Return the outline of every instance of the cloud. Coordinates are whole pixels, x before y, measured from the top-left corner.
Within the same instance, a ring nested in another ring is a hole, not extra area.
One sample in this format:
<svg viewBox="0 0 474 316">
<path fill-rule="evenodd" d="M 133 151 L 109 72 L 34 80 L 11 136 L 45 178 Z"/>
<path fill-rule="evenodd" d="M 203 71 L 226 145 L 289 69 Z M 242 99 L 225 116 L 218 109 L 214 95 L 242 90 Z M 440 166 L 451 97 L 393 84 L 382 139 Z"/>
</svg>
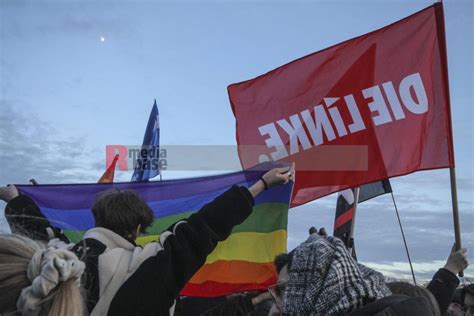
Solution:
<svg viewBox="0 0 474 316">
<path fill-rule="evenodd" d="M 0 99 L 0 167 L 0 187 L 9 183 L 20 184 L 29 183 L 29 179 L 34 178 L 40 183 L 44 184 L 51 183 L 79 183 L 96 182 L 104 170 L 103 152 L 99 149 L 90 148 L 85 146 L 85 138 L 81 136 L 70 138 L 63 138 L 60 131 L 38 119 L 31 106 L 21 101 Z M 10 232 L 4 217 L 0 215 L 0 232 Z M 0 209 L 5 208 L 5 203 L 0 200 Z"/>
<path fill-rule="evenodd" d="M 385 277 L 397 279 L 403 279 L 409 281 L 411 281 L 412 278 L 410 266 L 408 262 L 360 262 L 369 267 L 382 273 Z M 440 260 L 436 261 L 423 261 L 413 262 L 413 268 L 415 272 L 415 276 L 418 282 L 423 282 L 430 281 L 438 269 L 444 266 L 445 262 Z M 474 278 L 474 269 L 469 269 L 465 271 L 464 276 L 466 278 Z"/>
<path fill-rule="evenodd" d="M 443 202 L 441 196 L 437 195 L 422 194 L 417 201 L 417 184 L 410 185 L 411 175 L 397 180 L 404 183 L 403 187 L 397 186 L 396 197 L 402 223 L 411 257 L 415 262 L 439 264 L 435 270 L 432 265 L 428 274 L 432 274 L 439 268 L 443 266 L 454 242 L 453 221 L 450 201 Z M 359 204 L 356 216 L 355 227 L 355 242 L 358 259 L 365 262 L 378 263 L 387 263 L 407 262 L 407 257 L 393 204 L 390 195 L 384 195 L 367 202 Z M 308 230 L 310 226 L 323 227 L 331 234 L 333 229 L 336 201 L 336 194 L 306 205 L 301 206 L 290 210 L 288 227 L 289 235 L 287 249 L 291 250 L 308 237 Z M 472 212 L 468 208 L 460 209 L 462 241 L 464 247 L 468 248 L 468 254 L 473 262 L 471 253 L 474 249 L 474 220 Z M 398 270 L 397 264 L 388 271 L 391 277 L 403 277 L 407 275 L 405 271 Z M 426 270 L 428 266 L 418 265 L 415 269 L 416 274 L 428 278 Z M 431 191 L 431 186 L 424 186 L 423 192 Z M 468 270 L 472 274 L 474 267 Z"/>
<path fill-rule="evenodd" d="M 471 178 L 463 177 L 459 177 L 458 175 L 457 180 L 457 184 L 458 190 L 474 191 L 474 180 Z"/>
<path fill-rule="evenodd" d="M 2 8 L 4 12 L 2 16 L 5 35 L 20 39 L 29 39 L 36 31 L 36 36 L 41 35 L 55 36 L 59 34 L 65 34 L 68 36 L 75 36 L 92 32 L 105 32 L 108 34 L 133 34 L 133 28 L 127 19 L 117 11 L 119 2 L 110 0 L 105 3 L 93 1 L 70 1 L 66 2 L 50 1 L 44 1 L 38 2 L 22 0 L 18 0 L 5 5 Z M 96 13 L 101 11 L 101 15 Z"/>
<path fill-rule="evenodd" d="M 85 147 L 85 138 L 81 136 L 66 139 L 62 137 L 60 131 L 39 120 L 29 105 L 17 100 L 8 100 L 2 99 L 0 103 L 0 148 L 0 163 L 2 167 L 0 175 L 1 185 L 9 183 L 28 183 L 29 179 L 34 178 L 40 183 L 66 183 L 95 182 L 104 170 L 104 162 L 99 150 Z"/>
</svg>

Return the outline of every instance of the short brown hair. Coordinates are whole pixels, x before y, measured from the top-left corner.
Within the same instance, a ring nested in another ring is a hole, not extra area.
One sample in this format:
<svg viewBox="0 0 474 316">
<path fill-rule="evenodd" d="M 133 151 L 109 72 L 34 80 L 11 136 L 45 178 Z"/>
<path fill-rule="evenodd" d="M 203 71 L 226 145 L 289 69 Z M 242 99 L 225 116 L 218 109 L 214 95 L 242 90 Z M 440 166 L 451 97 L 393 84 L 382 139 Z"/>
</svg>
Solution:
<svg viewBox="0 0 474 316">
<path fill-rule="evenodd" d="M 392 282 L 386 283 L 392 294 L 399 294 L 406 295 L 412 297 L 421 297 L 425 298 L 428 302 L 432 313 L 435 316 L 441 315 L 440 310 L 438 303 L 432 293 L 427 289 L 423 287 L 418 285 L 414 285 L 407 282 L 403 282 Z"/>
<path fill-rule="evenodd" d="M 95 223 L 96 227 L 101 227 L 106 228 L 114 232 L 127 239 L 134 238 L 136 228 L 141 224 L 141 232 L 145 231 L 153 222 L 153 212 L 147 204 L 135 191 L 129 190 L 122 191 L 115 189 L 104 191 L 92 206 L 92 212 L 95 219 Z"/>
</svg>

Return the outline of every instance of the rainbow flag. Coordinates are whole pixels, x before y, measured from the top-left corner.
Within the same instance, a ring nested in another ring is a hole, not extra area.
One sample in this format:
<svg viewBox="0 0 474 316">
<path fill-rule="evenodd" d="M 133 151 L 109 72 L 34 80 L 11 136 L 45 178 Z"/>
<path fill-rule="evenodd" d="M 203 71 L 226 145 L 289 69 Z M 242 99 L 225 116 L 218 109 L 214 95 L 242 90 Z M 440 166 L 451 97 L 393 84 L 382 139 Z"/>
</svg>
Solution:
<svg viewBox="0 0 474 316">
<path fill-rule="evenodd" d="M 258 171 L 245 171 L 221 175 L 188 179 L 153 182 L 116 183 L 98 184 L 33 185 L 18 185 L 19 190 L 33 199 L 38 205 L 45 216 L 55 226 L 63 229 L 72 242 L 78 242 L 86 231 L 95 226 L 91 208 L 96 198 L 102 191 L 113 188 L 124 190 L 131 189 L 137 191 L 147 202 L 152 209 L 156 220 L 144 235 L 140 236 L 136 242 L 142 245 L 154 240 L 173 223 L 190 215 L 235 184 L 248 187 L 257 181 L 264 172 Z M 293 182 L 286 185 L 273 187 L 257 196 L 252 214 L 241 224 L 235 227 L 227 240 L 220 242 L 214 252 L 209 255 L 205 264 L 193 277 L 180 294 L 188 296 L 214 297 L 239 292 L 266 288 L 276 282 L 276 272 L 273 265 L 275 256 L 286 251 L 288 211 Z"/>
</svg>

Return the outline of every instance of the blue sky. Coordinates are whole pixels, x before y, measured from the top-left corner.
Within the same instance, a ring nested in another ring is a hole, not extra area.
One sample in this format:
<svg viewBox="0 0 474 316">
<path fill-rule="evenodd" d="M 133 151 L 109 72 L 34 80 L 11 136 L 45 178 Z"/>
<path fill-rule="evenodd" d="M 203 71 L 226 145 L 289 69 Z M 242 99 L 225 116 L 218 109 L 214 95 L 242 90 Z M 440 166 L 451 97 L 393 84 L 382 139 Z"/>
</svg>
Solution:
<svg viewBox="0 0 474 316">
<path fill-rule="evenodd" d="M 25 182 L 34 177 L 41 183 L 95 182 L 104 170 L 106 144 L 137 145 L 141 142 L 153 99 L 157 98 L 161 119 L 161 143 L 166 144 L 193 145 L 235 145 L 235 123 L 227 97 L 226 85 L 254 77 L 299 57 L 384 26 L 430 5 L 432 1 L 118 1 L 46 1 L 2 0 L 0 4 L 0 171 L 0 184 Z M 464 244 L 474 252 L 473 167 L 473 136 L 472 119 L 474 8 L 471 0 L 446 0 L 445 12 L 455 147 L 463 239 Z M 440 170 L 415 174 L 391 180 L 419 277 L 427 277 L 445 260 L 453 241 L 453 235 L 448 170 Z M 388 274 L 406 275 L 406 259 L 390 197 L 385 196 L 360 205 L 356 225 L 356 241 L 359 258 Z M 336 196 L 331 196 L 291 210 L 289 221 L 289 248 L 293 247 L 306 238 L 308 226 L 326 226 L 331 232 Z M 164 172 L 164 178 L 195 176 L 200 172 Z M 116 180 L 128 181 L 131 173 L 117 171 Z M 474 277 L 474 268 L 467 272 Z"/>
</svg>

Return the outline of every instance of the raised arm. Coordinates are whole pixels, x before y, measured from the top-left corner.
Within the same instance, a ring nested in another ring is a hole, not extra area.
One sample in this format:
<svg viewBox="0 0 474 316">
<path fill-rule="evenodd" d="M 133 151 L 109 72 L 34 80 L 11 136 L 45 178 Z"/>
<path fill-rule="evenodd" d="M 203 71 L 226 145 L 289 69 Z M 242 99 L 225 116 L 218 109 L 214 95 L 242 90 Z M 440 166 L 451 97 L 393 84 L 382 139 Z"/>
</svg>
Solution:
<svg viewBox="0 0 474 316">
<path fill-rule="evenodd" d="M 287 183 L 291 179 L 292 175 L 289 168 L 278 168 L 269 171 L 255 184 L 248 189 L 244 187 L 234 186 L 203 207 L 187 219 L 176 223 L 160 236 L 160 241 L 162 248 L 157 254 L 145 260 L 136 271 L 122 286 L 114 297 L 109 313 L 134 311 L 157 310 L 163 308 L 163 304 L 168 308 L 172 306 L 175 298 L 195 273 L 205 262 L 207 257 L 215 248 L 218 242 L 226 239 L 231 233 L 233 228 L 244 221 L 251 214 L 254 203 L 254 197 L 265 189 L 264 180 L 268 187 L 279 184 Z M 156 297 L 166 297 L 167 301 L 156 302 Z M 133 306 L 128 302 L 144 302 L 140 305 Z M 142 251 L 146 251 L 148 247 L 156 247 L 156 245 L 147 245 Z M 147 288 L 147 291 L 138 291 L 142 288 Z"/>
<path fill-rule="evenodd" d="M 433 294 L 437 301 L 442 315 L 446 312 L 454 296 L 456 289 L 460 282 L 456 275 L 468 267 L 468 262 L 466 254 L 467 250 L 464 248 L 456 250 L 454 244 L 451 252 L 444 267 L 438 270 L 426 288 Z"/>
<path fill-rule="evenodd" d="M 5 187 L 0 187 L 0 199 L 6 202 L 7 204 L 5 208 L 5 216 L 12 232 L 12 233 L 24 235 L 30 238 L 47 242 L 48 241 L 53 238 L 58 238 L 66 243 L 70 242 L 61 230 L 51 225 L 47 218 L 42 213 L 40 209 L 30 197 L 19 193 L 17 189 L 13 184 Z"/>
<path fill-rule="evenodd" d="M 284 184 L 288 183 L 289 181 L 294 179 L 295 165 L 294 162 L 290 168 L 290 166 L 281 168 L 276 168 L 272 169 L 266 173 L 253 185 L 248 189 L 251 194 L 254 198 L 259 194 L 265 190 L 275 185 Z"/>
</svg>

